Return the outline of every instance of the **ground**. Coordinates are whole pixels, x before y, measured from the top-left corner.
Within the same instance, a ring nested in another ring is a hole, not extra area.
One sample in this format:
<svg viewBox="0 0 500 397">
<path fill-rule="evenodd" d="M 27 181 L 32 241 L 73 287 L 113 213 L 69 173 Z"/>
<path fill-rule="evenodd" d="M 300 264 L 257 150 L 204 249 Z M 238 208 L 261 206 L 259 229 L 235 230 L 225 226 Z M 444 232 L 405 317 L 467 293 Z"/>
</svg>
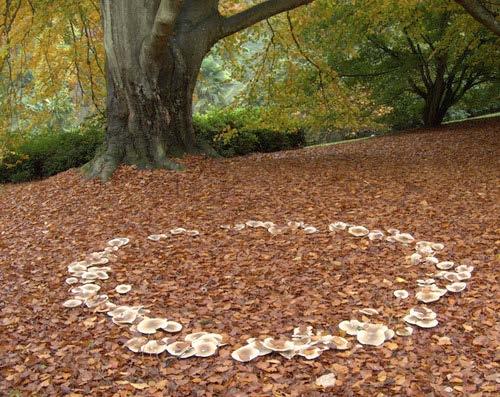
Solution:
<svg viewBox="0 0 500 397">
<path fill-rule="evenodd" d="M 41 182 L 0 187 L 0 395 L 23 395 L 162 396 L 389 396 L 494 395 L 498 390 L 498 322 L 499 299 L 498 275 L 500 147 L 500 119 L 477 121 L 344 144 L 229 159 L 185 159 L 186 172 L 140 171 L 127 167 L 120 169 L 108 184 L 83 179 L 75 169 Z M 445 297 L 429 306 L 438 313 L 439 326 L 430 330 L 419 329 L 409 338 L 398 337 L 380 347 L 361 347 L 342 352 L 328 351 L 314 361 L 265 356 L 246 364 L 233 361 L 229 353 L 251 336 L 289 334 L 294 326 L 306 323 L 338 334 L 339 321 L 361 317 L 357 310 L 369 306 L 382 312 L 372 320 L 396 326 L 415 301 L 413 297 L 400 303 L 391 295 L 395 289 L 414 290 L 416 279 L 433 272 L 431 265 L 409 266 L 404 259 L 412 250 L 385 242 L 376 243 L 328 231 L 327 225 L 337 219 L 372 228 L 397 228 L 421 239 L 442 242 L 447 246 L 440 258 L 476 266 L 465 292 Z M 108 317 L 83 308 L 65 309 L 60 305 L 68 296 L 66 265 L 90 252 L 104 248 L 107 240 L 116 236 L 130 237 L 131 243 L 120 250 L 106 287 L 115 302 L 146 305 L 155 314 L 183 323 L 182 335 L 199 329 L 226 333 L 229 343 L 215 357 L 178 360 L 163 354 L 159 358 L 131 353 L 122 346 L 129 332 L 113 324 Z M 264 228 L 230 232 L 219 228 L 220 224 L 243 222 L 250 219 L 275 221 L 302 220 L 321 229 L 318 234 L 289 233 L 272 237 Z M 147 241 L 146 236 L 180 226 L 199 229 L 201 237 L 178 236 L 161 242 Z M 337 373 L 337 386 L 325 391 L 314 387 L 315 378 L 328 372 Z M 123 281 L 135 286 L 125 297 L 117 297 L 112 288 Z"/>
</svg>

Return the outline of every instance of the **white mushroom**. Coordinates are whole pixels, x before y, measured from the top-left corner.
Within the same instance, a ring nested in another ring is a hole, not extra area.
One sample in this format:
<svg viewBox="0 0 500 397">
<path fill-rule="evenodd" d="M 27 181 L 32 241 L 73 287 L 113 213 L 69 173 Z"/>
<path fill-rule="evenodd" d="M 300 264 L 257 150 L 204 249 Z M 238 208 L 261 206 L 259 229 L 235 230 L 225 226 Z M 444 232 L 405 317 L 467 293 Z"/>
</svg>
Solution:
<svg viewBox="0 0 500 397">
<path fill-rule="evenodd" d="M 396 331 L 396 334 L 399 336 L 405 336 L 403 337 L 410 336 L 413 334 L 413 328 L 409 326 L 405 326 L 407 327 L 398 328 Z"/>
<path fill-rule="evenodd" d="M 195 351 L 195 355 L 198 357 L 207 357 L 211 356 L 215 354 L 217 350 L 217 344 L 211 341 L 207 341 L 203 342 L 196 342 L 192 345 Z"/>
<path fill-rule="evenodd" d="M 313 335 L 313 327 L 311 326 L 298 326 L 300 327 L 295 327 L 293 331 L 293 337 L 309 337 Z"/>
<path fill-rule="evenodd" d="M 382 231 L 378 230 L 374 230 L 368 233 L 368 238 L 373 241 L 374 240 L 381 240 L 384 238 L 384 234 Z"/>
<path fill-rule="evenodd" d="M 184 228 L 179 227 L 177 228 L 171 229 L 170 232 L 172 235 L 178 235 L 186 232 L 187 230 Z"/>
<path fill-rule="evenodd" d="M 174 333 L 179 332 L 182 330 L 182 326 L 180 323 L 173 321 L 167 321 L 165 325 L 166 326 L 160 327 L 164 330 L 170 333 Z"/>
<path fill-rule="evenodd" d="M 168 238 L 170 236 L 167 234 L 152 234 L 147 237 L 148 240 L 155 241 L 160 241 L 160 240 Z"/>
<path fill-rule="evenodd" d="M 151 318 L 145 317 L 137 326 L 137 331 L 144 334 L 152 334 L 156 333 L 157 330 L 165 327 L 168 322 L 166 319 L 162 318 Z"/>
<path fill-rule="evenodd" d="M 248 345 L 241 347 L 231 353 L 231 357 L 235 360 L 241 362 L 248 362 L 254 359 L 260 355 L 259 350 L 255 347 L 252 345 Z"/>
<path fill-rule="evenodd" d="M 197 332 L 189 334 L 185 336 L 185 341 L 188 342 L 192 342 L 198 339 L 203 336 L 208 334 L 208 332 L 204 332 L 202 330 L 201 332 Z"/>
<path fill-rule="evenodd" d="M 376 309 L 370 308 L 364 308 L 359 310 L 360 313 L 370 316 L 374 315 L 378 315 L 379 313 Z"/>
<path fill-rule="evenodd" d="M 252 220 L 250 220 L 245 223 L 246 225 L 247 226 L 253 228 L 264 227 L 264 222 Z"/>
<path fill-rule="evenodd" d="M 294 345 L 292 341 L 286 340 L 274 339 L 276 338 L 269 337 L 269 338 L 264 339 L 263 344 L 266 348 L 276 352 L 282 352 L 292 350 L 294 349 Z"/>
<path fill-rule="evenodd" d="M 457 275 L 459 281 L 470 279 L 472 275 L 471 274 L 470 272 L 466 271 L 460 271 L 462 272 L 458 272 Z"/>
<path fill-rule="evenodd" d="M 63 306 L 67 308 L 74 308 L 82 305 L 83 302 L 81 300 L 77 299 L 70 299 L 63 302 Z"/>
<path fill-rule="evenodd" d="M 191 344 L 187 342 L 178 341 L 167 345 L 166 349 L 168 353 L 174 356 L 180 356 L 187 352 L 188 350 L 192 348 Z"/>
<path fill-rule="evenodd" d="M 66 284 L 70 285 L 78 283 L 78 278 L 74 277 L 70 277 L 65 280 Z"/>
<path fill-rule="evenodd" d="M 474 271 L 474 266 L 460 265 L 455 268 L 455 271 L 459 273 L 464 272 L 472 273 L 473 269 Z"/>
<path fill-rule="evenodd" d="M 115 247 L 121 247 L 129 243 L 130 240 L 127 238 L 115 238 L 113 239 L 108 241 L 107 244 L 108 246 Z"/>
<path fill-rule="evenodd" d="M 299 350 L 297 354 L 309 360 L 314 359 L 320 356 L 322 352 L 322 350 L 317 347 L 312 346 Z"/>
<path fill-rule="evenodd" d="M 442 289 L 429 287 L 423 287 L 417 292 L 415 296 L 417 300 L 425 303 L 429 303 L 434 302 L 440 299 L 447 291 L 446 289 Z"/>
<path fill-rule="evenodd" d="M 346 350 L 350 348 L 350 342 L 346 339 L 342 337 L 337 336 L 333 336 L 329 342 L 329 344 L 328 342 L 329 347 L 339 350 Z"/>
<path fill-rule="evenodd" d="M 167 349 L 167 345 L 163 343 L 159 342 L 155 340 L 150 340 L 142 346 L 140 350 L 144 353 L 149 354 L 160 354 L 166 350 Z"/>
<path fill-rule="evenodd" d="M 432 249 L 436 251 L 440 251 L 444 249 L 444 244 L 440 243 L 432 243 L 431 246 Z"/>
<path fill-rule="evenodd" d="M 408 262 L 412 265 L 418 265 L 422 260 L 422 256 L 418 253 L 414 253 L 408 257 Z"/>
<path fill-rule="evenodd" d="M 462 282 L 456 282 L 448 285 L 446 285 L 446 289 L 451 292 L 459 292 L 463 291 L 466 287 L 466 283 Z"/>
<path fill-rule="evenodd" d="M 413 242 L 414 241 L 414 237 L 411 234 L 407 233 L 399 233 L 394 236 L 395 240 L 401 243 L 405 244 L 409 244 Z"/>
<path fill-rule="evenodd" d="M 441 270 L 448 270 L 454 267 L 454 262 L 452 261 L 443 261 L 436 264 L 436 267 Z"/>
<path fill-rule="evenodd" d="M 395 290 L 393 294 L 394 294 L 395 297 L 400 299 L 404 299 L 408 298 L 409 294 L 408 291 L 404 290 Z"/>
<path fill-rule="evenodd" d="M 339 328 L 343 331 L 352 336 L 357 335 L 358 332 L 362 329 L 365 324 L 365 323 L 360 322 L 357 320 L 346 320 L 339 323 Z"/>
<path fill-rule="evenodd" d="M 329 225 L 329 230 L 331 231 L 344 230 L 347 228 L 348 224 L 343 222 L 338 221 Z"/>
<path fill-rule="evenodd" d="M 366 228 L 362 226 L 352 226 L 348 228 L 348 233 L 356 237 L 361 237 L 365 236 L 369 234 L 369 230 Z"/>
<path fill-rule="evenodd" d="M 385 325 L 379 324 L 366 324 L 356 335 L 358 342 L 364 345 L 379 346 L 385 342 L 386 338 L 385 332 L 389 329 Z"/>
<path fill-rule="evenodd" d="M 132 286 L 128 284 L 121 284 L 115 287 L 115 291 L 120 294 L 125 294 L 129 292 L 132 288 Z"/>
<path fill-rule="evenodd" d="M 144 337 L 134 337 L 130 339 L 123 345 L 133 352 L 138 353 L 141 349 L 141 347 L 147 343 L 148 339 Z"/>
<path fill-rule="evenodd" d="M 303 230 L 305 234 L 313 234 L 318 232 L 318 229 L 316 227 L 312 226 L 306 226 Z"/>
</svg>

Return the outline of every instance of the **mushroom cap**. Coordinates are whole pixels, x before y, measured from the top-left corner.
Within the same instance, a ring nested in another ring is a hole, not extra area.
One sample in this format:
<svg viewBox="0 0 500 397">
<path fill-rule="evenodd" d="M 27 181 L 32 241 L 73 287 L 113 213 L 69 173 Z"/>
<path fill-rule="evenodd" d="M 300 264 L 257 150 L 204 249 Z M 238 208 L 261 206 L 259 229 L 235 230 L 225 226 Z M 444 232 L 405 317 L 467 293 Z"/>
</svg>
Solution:
<svg viewBox="0 0 500 397">
<path fill-rule="evenodd" d="M 423 320 L 411 315 L 407 315 L 402 319 L 406 322 L 410 324 L 416 325 L 422 328 L 432 328 L 438 325 L 438 320 L 434 319 L 427 319 Z"/>
<path fill-rule="evenodd" d="M 200 235 L 200 232 L 197 230 L 186 230 L 186 235 L 193 237 L 195 237 Z"/>
<path fill-rule="evenodd" d="M 379 240 L 383 239 L 384 235 L 384 234 L 382 231 L 378 230 L 373 230 L 368 233 L 368 238 L 373 241 L 374 240 Z"/>
<path fill-rule="evenodd" d="M 95 312 L 101 313 L 105 313 L 112 310 L 117 307 L 116 305 L 108 300 L 108 301 L 102 303 L 95 307 Z"/>
<path fill-rule="evenodd" d="M 192 347 L 193 347 L 195 351 L 195 355 L 198 357 L 207 357 L 211 356 L 215 354 L 217 350 L 217 344 L 212 341 L 197 341 L 193 343 Z"/>
<path fill-rule="evenodd" d="M 78 278 L 74 277 L 70 277 L 65 280 L 66 284 L 70 285 L 78 283 Z"/>
<path fill-rule="evenodd" d="M 120 314 L 114 315 L 112 318 L 113 323 L 118 324 L 116 325 L 127 324 L 131 324 L 137 319 L 138 315 L 138 311 L 132 308 L 129 308 L 129 309 L 125 311 Z"/>
<path fill-rule="evenodd" d="M 115 287 L 115 291 L 120 294 L 125 294 L 129 292 L 132 288 L 132 286 L 128 284 L 121 284 Z"/>
<path fill-rule="evenodd" d="M 272 353 L 272 350 L 267 348 L 263 345 L 262 341 L 255 339 L 247 344 L 251 345 L 259 351 L 259 356 L 263 356 Z"/>
<path fill-rule="evenodd" d="M 141 347 L 147 343 L 148 339 L 144 337 L 134 337 L 130 339 L 123 345 L 133 352 L 138 353 L 141 349 Z"/>
<path fill-rule="evenodd" d="M 378 346 L 382 345 L 385 341 L 385 332 L 387 328 L 378 327 L 380 326 L 374 327 L 372 324 L 368 325 L 357 333 L 356 337 L 359 343 L 364 344 L 362 345 Z"/>
<path fill-rule="evenodd" d="M 436 264 L 436 267 L 441 270 L 448 270 L 454 267 L 454 262 L 452 261 L 443 261 Z"/>
<path fill-rule="evenodd" d="M 459 277 L 458 273 L 452 272 L 448 272 L 444 275 L 444 279 L 445 279 L 451 282 L 456 282 L 461 281 L 460 277 Z"/>
<path fill-rule="evenodd" d="M 298 355 L 299 355 L 309 360 L 314 359 L 320 356 L 322 352 L 322 350 L 317 347 L 313 346 L 311 346 L 302 349 L 298 351 Z"/>
<path fill-rule="evenodd" d="M 394 236 L 396 241 L 400 242 L 404 244 L 408 244 L 412 243 L 415 239 L 414 238 L 411 234 L 407 233 L 399 233 Z"/>
<path fill-rule="evenodd" d="M 370 316 L 374 315 L 378 315 L 379 313 L 376 309 L 370 308 L 364 308 L 359 310 L 360 313 Z"/>
<path fill-rule="evenodd" d="M 297 351 L 295 349 L 291 349 L 293 350 L 281 351 L 277 353 L 281 355 L 281 356 L 287 358 L 289 360 L 296 356 L 297 355 Z"/>
<path fill-rule="evenodd" d="M 137 331 L 144 334 L 155 334 L 158 329 L 163 328 L 165 327 L 168 321 L 166 319 L 162 318 L 150 318 L 146 317 L 142 321 L 141 320 L 137 326 Z"/>
<path fill-rule="evenodd" d="M 425 258 L 425 262 L 428 264 L 433 265 L 437 265 L 439 263 L 439 259 L 433 256 L 429 256 Z"/>
<path fill-rule="evenodd" d="M 420 307 L 411 308 L 409 314 L 421 320 L 431 320 L 436 318 L 437 314 L 430 309 L 429 308 L 420 306 Z"/>
<path fill-rule="evenodd" d="M 340 329 L 346 332 L 347 334 L 352 336 L 357 335 L 358 331 L 362 329 L 362 328 L 365 324 L 356 320 L 345 320 L 338 324 Z"/>
<path fill-rule="evenodd" d="M 107 301 L 108 301 L 108 295 L 102 294 L 104 295 L 96 295 L 89 298 L 85 300 L 85 303 L 88 308 L 94 308 L 99 306 Z"/>
<path fill-rule="evenodd" d="M 130 240 L 127 238 L 123 238 L 119 237 L 109 240 L 107 243 L 108 246 L 113 247 L 121 247 L 129 243 Z"/>
<path fill-rule="evenodd" d="M 404 299 L 408 298 L 409 294 L 408 291 L 404 290 L 395 290 L 393 294 L 394 294 L 395 297 L 400 299 Z"/>
<path fill-rule="evenodd" d="M 159 342 L 155 340 L 150 340 L 142 346 L 140 350 L 141 352 L 149 354 L 159 354 L 163 353 L 167 348 L 167 345 L 163 343 Z"/>
<path fill-rule="evenodd" d="M 304 233 L 307 234 L 313 234 L 318 232 L 318 229 L 316 227 L 312 226 L 307 226 L 303 228 Z"/>
<path fill-rule="evenodd" d="M 427 278 L 429 279 L 418 279 L 417 282 L 420 286 L 427 286 L 435 284 L 435 279 L 431 278 Z"/>
<path fill-rule="evenodd" d="M 282 352 L 292 350 L 294 349 L 294 344 L 292 341 L 286 340 L 275 339 L 275 338 L 270 337 L 265 339 L 264 338 L 263 344 L 266 348 L 276 352 Z"/>
<path fill-rule="evenodd" d="M 168 344 L 166 349 L 168 353 L 174 356 L 180 356 L 187 351 L 192 348 L 191 344 L 188 342 L 179 341 Z"/>
<path fill-rule="evenodd" d="M 312 341 L 311 337 L 303 336 L 301 337 L 295 337 L 293 338 L 294 348 L 296 350 L 304 349 L 305 348 L 311 346 L 311 345 L 317 343 Z"/>
<path fill-rule="evenodd" d="M 411 265 L 415 265 L 419 264 L 422 260 L 422 256 L 418 253 L 414 253 L 408 257 L 409 262 Z"/>
<path fill-rule="evenodd" d="M 344 230 L 347 228 L 348 224 L 343 222 L 338 221 L 329 225 L 329 230 L 332 231 L 340 230 Z"/>
<path fill-rule="evenodd" d="M 200 331 L 202 332 L 197 332 L 189 334 L 185 336 L 185 341 L 188 342 L 192 342 L 201 337 L 208 334 L 208 332 Z"/>
<path fill-rule="evenodd" d="M 76 288 L 80 288 L 82 293 L 97 293 L 101 288 L 99 285 L 90 283 L 89 284 L 85 284 L 78 287 Z"/>
<path fill-rule="evenodd" d="M 405 327 L 398 328 L 396 331 L 396 334 L 399 336 L 411 336 L 413 333 L 413 328 L 409 326 L 405 326 Z"/>
<path fill-rule="evenodd" d="M 91 281 L 99 279 L 99 275 L 95 272 L 93 272 L 85 271 L 81 276 L 82 279 Z"/>
<path fill-rule="evenodd" d="M 472 276 L 470 272 L 466 271 L 462 271 L 457 273 L 457 278 L 458 276 L 459 281 L 470 279 Z"/>
<path fill-rule="evenodd" d="M 196 355 L 196 350 L 192 347 L 190 347 L 177 357 L 181 359 L 188 358 Z"/>
<path fill-rule="evenodd" d="M 432 243 L 431 246 L 432 249 L 436 251 L 440 251 L 444 249 L 444 244 L 440 243 Z"/>
<path fill-rule="evenodd" d="M 73 262 L 72 264 L 68 265 L 68 272 L 70 273 L 81 272 L 81 271 L 85 272 L 87 270 L 88 264 L 86 261 L 82 261 L 78 262 Z"/>
<path fill-rule="evenodd" d="M 177 228 L 171 229 L 170 232 L 172 235 L 178 235 L 186 232 L 187 230 L 184 228 L 179 227 Z"/>
<path fill-rule="evenodd" d="M 456 282 L 448 285 L 446 285 L 446 289 L 451 292 L 459 292 L 463 291 L 466 287 L 466 283 L 462 282 Z"/>
<path fill-rule="evenodd" d="M 369 230 L 366 228 L 362 226 L 352 226 L 348 228 L 348 233 L 356 237 L 361 237 L 365 236 L 369 234 Z"/>
<path fill-rule="evenodd" d="M 415 296 L 417 300 L 425 303 L 429 303 L 437 301 L 448 291 L 445 289 L 439 289 L 438 287 L 434 288 L 430 287 L 423 287 L 417 292 Z"/>
<path fill-rule="evenodd" d="M 256 347 L 251 344 L 249 344 L 241 347 L 231 353 L 231 357 L 235 360 L 241 362 L 248 362 L 260 356 L 260 352 Z"/>
<path fill-rule="evenodd" d="M 67 308 L 74 308 L 82 305 L 83 301 L 78 299 L 70 299 L 63 302 L 63 306 Z"/>
<path fill-rule="evenodd" d="M 312 326 L 308 326 L 302 325 L 298 327 L 296 327 L 294 328 L 292 337 L 309 337 L 313 335 L 313 328 Z"/>
<path fill-rule="evenodd" d="M 395 332 L 391 329 L 387 329 L 384 333 L 385 335 L 385 339 L 386 341 L 391 339 L 395 336 Z"/>
<path fill-rule="evenodd" d="M 107 313 L 110 317 L 114 317 L 120 315 L 129 310 L 132 310 L 132 307 L 128 306 L 118 306 L 107 312 Z"/>
<path fill-rule="evenodd" d="M 424 257 L 427 257 L 433 255 L 434 252 L 430 245 L 422 245 L 416 247 L 417 253 L 418 253 Z"/>
<path fill-rule="evenodd" d="M 336 378 L 334 373 L 329 373 L 324 375 L 323 375 L 316 379 L 315 384 L 319 387 L 326 388 L 335 386 L 336 382 Z"/>
<path fill-rule="evenodd" d="M 261 221 L 249 220 L 245 223 L 246 225 L 247 226 L 253 228 L 264 227 L 264 222 Z"/>
<path fill-rule="evenodd" d="M 106 271 L 100 270 L 98 270 L 94 272 L 97 276 L 98 279 L 103 280 L 109 279 L 109 276 Z"/>
<path fill-rule="evenodd" d="M 338 350 L 346 350 L 350 348 L 350 342 L 346 339 L 342 337 L 338 336 L 333 336 L 333 337 L 329 343 L 329 346 L 334 348 Z"/>
<path fill-rule="evenodd" d="M 467 272 L 472 273 L 472 272 L 474 269 L 474 267 L 472 266 L 464 265 L 460 265 L 455 268 L 455 271 L 459 273 L 463 272 Z"/>
<path fill-rule="evenodd" d="M 174 333 L 179 332 L 182 330 L 182 326 L 180 323 L 173 321 L 167 321 L 164 327 L 160 327 L 164 330 L 170 333 Z"/>
<path fill-rule="evenodd" d="M 400 234 L 400 230 L 395 228 L 389 228 L 387 229 L 386 229 L 389 234 L 395 235 Z"/>
<path fill-rule="evenodd" d="M 238 223 L 240 224 L 235 224 L 233 229 L 237 231 L 241 231 L 241 230 L 245 229 L 246 225 L 242 223 Z"/>
<path fill-rule="evenodd" d="M 168 238 L 170 236 L 167 234 L 152 234 L 147 237 L 148 240 L 155 241 L 160 241 L 160 240 Z"/>
</svg>

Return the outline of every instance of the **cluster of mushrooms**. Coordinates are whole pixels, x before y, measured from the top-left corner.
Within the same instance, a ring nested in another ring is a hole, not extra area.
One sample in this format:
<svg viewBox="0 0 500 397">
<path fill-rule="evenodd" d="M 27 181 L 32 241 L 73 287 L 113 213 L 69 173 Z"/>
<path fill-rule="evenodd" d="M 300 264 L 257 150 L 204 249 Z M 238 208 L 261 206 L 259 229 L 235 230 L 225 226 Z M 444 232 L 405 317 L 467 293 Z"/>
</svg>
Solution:
<svg viewBox="0 0 500 397">
<path fill-rule="evenodd" d="M 110 301 L 108 295 L 99 294 L 101 287 L 97 283 L 102 280 L 108 280 L 111 269 L 108 265 L 117 250 L 129 243 L 128 238 L 115 238 L 107 242 L 107 247 L 102 251 L 90 253 L 84 260 L 71 263 L 68 267 L 69 276 L 65 282 L 71 286 L 70 291 L 72 298 L 65 301 L 62 306 L 69 308 L 79 307 L 85 305 L 96 312 L 107 314 L 115 324 L 128 327 L 134 336 L 125 343 L 125 347 L 133 352 L 157 355 L 166 352 L 178 358 L 201 357 L 208 357 L 217 353 L 219 347 L 226 345 L 223 336 L 217 333 L 201 332 L 190 333 L 181 340 L 171 336 L 184 328 L 180 323 L 165 318 L 149 317 L 150 311 L 141 306 L 116 305 Z M 407 324 L 413 325 L 423 328 L 431 328 L 438 325 L 437 314 L 425 306 L 418 306 L 411 309 L 403 319 L 405 323 L 394 330 L 381 323 L 362 322 L 355 319 L 345 320 L 339 323 L 340 335 L 332 335 L 323 331 L 314 331 L 312 326 L 301 326 L 294 328 L 291 337 L 250 338 L 245 345 L 232 352 L 231 357 L 238 362 L 248 362 L 261 356 L 275 353 L 288 359 L 298 356 L 307 359 L 316 359 L 326 350 L 345 350 L 350 348 L 351 344 L 344 336 L 354 336 L 360 345 L 379 346 L 396 335 L 404 337 L 413 335 L 413 328 Z M 386 233 L 380 230 L 370 230 L 365 227 L 338 221 L 327 226 L 330 232 L 346 231 L 354 237 L 391 242 L 398 242 L 406 246 L 415 243 L 415 252 L 406 258 L 410 265 L 433 265 L 439 270 L 429 278 L 417 280 L 417 289 L 415 295 L 417 301 L 427 304 L 437 301 L 448 292 L 456 293 L 465 290 L 466 284 L 462 281 L 471 278 L 473 266 L 457 265 L 451 261 L 440 261 L 435 255 L 444 249 L 444 244 L 425 241 L 416 241 L 410 233 L 402 233 L 396 229 L 387 229 Z M 300 222 L 292 221 L 281 227 L 269 221 L 250 220 L 236 225 L 221 225 L 222 229 L 239 231 L 247 228 L 263 228 L 273 235 L 284 233 L 293 230 L 301 230 L 308 235 L 319 231 L 316 227 Z M 200 235 L 199 231 L 177 227 L 167 233 L 155 234 L 146 237 L 153 242 L 182 234 L 193 237 Z M 126 284 L 115 286 L 115 291 L 122 295 L 129 292 L 133 286 Z M 392 293 L 398 299 L 407 299 L 411 294 L 405 290 L 397 290 Z M 380 314 L 376 309 L 365 308 L 358 311 L 363 315 L 371 316 Z M 436 283 L 436 279 L 442 280 L 446 285 L 441 289 Z M 160 338 L 150 338 L 160 332 Z"/>
</svg>

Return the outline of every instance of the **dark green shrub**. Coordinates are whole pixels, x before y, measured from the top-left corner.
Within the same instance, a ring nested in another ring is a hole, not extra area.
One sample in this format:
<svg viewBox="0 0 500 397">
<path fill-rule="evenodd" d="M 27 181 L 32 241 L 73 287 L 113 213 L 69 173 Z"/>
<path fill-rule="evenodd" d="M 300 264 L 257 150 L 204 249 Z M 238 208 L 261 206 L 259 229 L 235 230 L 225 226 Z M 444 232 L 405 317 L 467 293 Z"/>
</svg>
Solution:
<svg viewBox="0 0 500 397">
<path fill-rule="evenodd" d="M 103 142 L 104 132 L 101 123 L 93 120 L 82 125 L 80 129 L 68 131 L 48 131 L 31 136 L 26 139 L 18 146 L 11 149 L 9 154 L 0 162 L 0 182 L 22 182 L 44 178 L 72 168 L 81 166 L 92 158 L 97 148 Z"/>
</svg>

